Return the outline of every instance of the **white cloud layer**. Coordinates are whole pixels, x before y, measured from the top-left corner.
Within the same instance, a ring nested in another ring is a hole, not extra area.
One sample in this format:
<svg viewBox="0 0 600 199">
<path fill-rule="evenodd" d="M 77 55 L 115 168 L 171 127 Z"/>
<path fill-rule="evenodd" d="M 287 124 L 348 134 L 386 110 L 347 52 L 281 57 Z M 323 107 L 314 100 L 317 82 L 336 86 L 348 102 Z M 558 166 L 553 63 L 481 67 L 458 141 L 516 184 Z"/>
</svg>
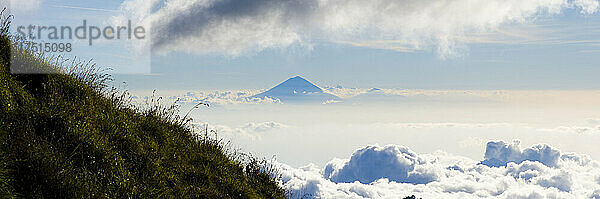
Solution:
<svg viewBox="0 0 600 199">
<path fill-rule="evenodd" d="M 378 146 L 368 146 L 358 150 L 348 159 L 333 159 L 322 170 L 312 164 L 301 168 L 294 168 L 278 162 L 282 173 L 281 184 L 292 192 L 293 196 L 306 196 L 314 198 L 395 198 L 414 195 L 425 198 L 571 198 L 598 198 L 600 194 L 600 164 L 584 155 L 565 153 L 546 145 L 538 145 L 521 150 L 518 142 L 507 143 L 501 142 L 488 142 L 486 150 L 485 160 L 481 162 L 441 152 L 430 154 L 418 154 L 405 147 L 396 145 Z"/>
<path fill-rule="evenodd" d="M 564 106 L 587 106 L 598 107 L 600 104 L 600 93 L 595 91 L 526 91 L 504 90 L 427 90 L 411 89 L 345 88 L 341 86 L 334 87 L 323 87 L 325 91 L 342 98 L 341 100 L 342 104 L 359 104 L 376 102 L 380 103 L 429 102 L 458 103 L 502 103 L 530 105 L 540 105 L 549 106 L 553 108 Z M 266 104 L 283 104 L 281 100 L 267 97 L 261 98 L 248 98 L 263 91 L 263 89 L 247 89 L 245 90 L 177 90 L 161 92 L 160 96 L 166 99 L 173 101 L 179 99 L 178 104 L 196 105 L 200 102 L 206 102 L 212 105 Z M 133 94 L 134 101 L 143 103 L 145 99 L 151 98 L 152 92 L 137 92 Z M 579 127 L 591 130 L 600 124 L 599 119 L 589 118 L 586 121 L 594 127 Z M 340 104 L 339 101 L 329 101 L 328 104 Z M 557 131 L 562 129 L 546 129 L 549 131 Z M 580 128 L 578 127 L 568 127 L 571 128 Z"/>
<path fill-rule="evenodd" d="M 155 12 L 143 19 L 153 24 L 153 48 L 160 52 L 182 51 L 196 53 L 222 53 L 235 55 L 250 51 L 258 51 L 268 48 L 286 47 L 297 44 L 309 44 L 313 41 L 328 41 L 360 46 L 365 41 L 371 41 L 367 47 L 372 47 L 404 51 L 434 47 L 443 56 L 453 54 L 465 36 L 477 33 L 496 32 L 501 25 L 519 23 L 526 23 L 540 16 L 556 14 L 565 9 L 575 9 L 584 14 L 596 13 L 599 6 L 598 0 L 534 0 L 530 1 L 516 0 L 400 0 L 373 0 L 369 1 L 357 0 L 257 0 L 251 1 L 229 0 L 169 0 L 162 4 L 158 0 L 150 1 L 128 0 L 123 5 L 141 4 L 139 8 L 156 7 Z"/>
<path fill-rule="evenodd" d="M 278 104 L 282 103 L 279 99 L 275 99 L 267 97 L 261 98 L 249 98 L 249 97 L 261 91 L 257 90 L 214 90 L 212 91 L 188 91 L 182 92 L 185 94 L 178 93 L 165 95 L 164 98 L 177 103 L 183 105 L 196 105 L 200 103 L 207 103 L 211 105 L 227 105 L 250 104 Z M 138 103 L 142 103 L 146 100 L 151 98 L 152 96 L 148 94 L 141 94 L 132 96 L 133 100 Z"/>
</svg>

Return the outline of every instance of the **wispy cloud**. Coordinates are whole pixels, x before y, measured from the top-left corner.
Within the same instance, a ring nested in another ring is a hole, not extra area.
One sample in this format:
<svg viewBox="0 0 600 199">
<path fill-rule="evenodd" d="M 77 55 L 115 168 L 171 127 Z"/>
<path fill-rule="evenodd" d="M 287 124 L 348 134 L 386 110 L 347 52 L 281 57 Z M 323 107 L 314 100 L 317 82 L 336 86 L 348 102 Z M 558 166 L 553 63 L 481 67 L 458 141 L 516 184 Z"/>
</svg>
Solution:
<svg viewBox="0 0 600 199">
<path fill-rule="evenodd" d="M 525 35 L 503 32 L 502 25 L 527 24 L 539 16 L 556 14 L 565 9 L 578 9 L 581 14 L 595 13 L 598 9 L 598 0 L 550 0 L 546 1 L 462 0 L 445 1 L 441 0 L 423 1 L 407 0 L 403 1 L 385 0 L 364 1 L 360 0 L 261 0 L 254 1 L 222 0 L 207 1 L 199 0 L 170 0 L 163 4 L 158 1 L 149 1 L 130 0 L 123 3 L 133 7 L 156 7 L 155 12 L 142 18 L 153 23 L 153 47 L 160 52 L 180 51 L 203 54 L 210 53 L 237 55 L 242 53 L 316 42 L 337 42 L 357 46 L 386 49 L 404 52 L 408 52 L 425 47 L 434 49 L 442 56 L 450 55 L 456 52 L 457 47 L 465 43 L 501 42 L 503 37 L 515 37 L 519 41 L 532 39 Z M 492 33 L 500 36 L 484 37 L 488 33 Z"/>
<path fill-rule="evenodd" d="M 61 5 L 56 5 L 52 7 L 61 8 L 73 9 L 80 10 L 93 11 L 110 12 L 118 13 L 120 12 L 119 10 L 107 9 L 98 8 L 86 7 L 69 6 Z"/>
<path fill-rule="evenodd" d="M 396 40 L 368 40 L 366 41 L 336 41 L 335 43 L 353 46 L 360 47 L 372 48 L 377 49 L 382 49 L 395 51 L 402 52 L 413 52 L 421 49 L 419 46 L 414 43 L 410 43 L 406 41 Z"/>
<path fill-rule="evenodd" d="M 523 24 L 513 25 L 509 27 L 503 27 L 494 31 L 476 32 L 466 32 L 460 35 L 454 35 L 451 40 L 464 44 L 487 44 L 510 45 L 577 45 L 594 47 L 600 45 L 600 40 L 592 39 L 587 39 L 577 38 L 582 33 L 572 28 L 557 28 L 558 23 L 553 25 Z M 436 43 L 426 44 L 421 44 L 404 40 L 366 40 L 364 41 L 340 41 L 336 43 L 359 47 L 365 47 L 369 48 L 391 50 L 401 52 L 412 52 L 425 50 L 433 48 Z M 597 52 L 593 50 L 583 50 L 579 52 Z M 597 34 L 597 33 L 587 31 L 586 35 Z"/>
</svg>

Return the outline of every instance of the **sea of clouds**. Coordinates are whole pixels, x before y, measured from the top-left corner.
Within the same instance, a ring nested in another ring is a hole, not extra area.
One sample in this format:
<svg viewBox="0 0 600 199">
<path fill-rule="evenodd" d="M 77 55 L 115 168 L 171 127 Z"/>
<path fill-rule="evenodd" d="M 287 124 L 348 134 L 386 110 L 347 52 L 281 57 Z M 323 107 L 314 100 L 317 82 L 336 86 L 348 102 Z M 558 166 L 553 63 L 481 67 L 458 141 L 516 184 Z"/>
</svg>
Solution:
<svg viewBox="0 0 600 199">
<path fill-rule="evenodd" d="M 564 152 L 544 144 L 536 145 L 522 150 L 518 141 L 509 142 L 493 141 L 487 143 L 484 160 L 479 161 L 438 151 L 432 154 L 419 154 L 404 146 L 394 145 L 381 146 L 377 145 L 366 146 L 357 150 L 347 159 L 333 159 L 323 169 L 311 164 L 297 169 L 282 163 L 276 163 L 281 173 L 280 183 L 287 189 L 291 191 L 292 197 L 321 198 L 400 198 L 412 195 L 425 198 L 526 198 L 530 199 L 541 198 L 600 198 L 600 163 L 584 155 Z"/>
<path fill-rule="evenodd" d="M 323 104 L 356 104 L 376 102 L 379 103 L 429 103 L 433 102 L 452 103 L 499 103 L 522 104 L 560 106 L 570 105 L 577 106 L 583 105 L 590 106 L 599 106 L 600 92 L 592 91 L 554 91 L 550 90 L 540 91 L 496 90 L 428 90 L 393 88 L 348 88 L 339 86 L 324 86 L 323 91 L 341 97 L 341 101 L 323 102 Z M 261 98 L 251 97 L 266 90 L 262 89 L 242 89 L 240 90 L 182 90 L 162 91 L 159 93 L 154 93 L 150 91 L 142 91 L 131 93 L 131 97 L 134 102 L 143 103 L 147 100 L 160 97 L 165 100 L 183 105 L 195 105 L 201 102 L 219 106 L 224 105 L 265 104 L 283 104 L 287 103 L 276 98 L 265 97 Z M 596 125 L 600 123 L 596 120 Z"/>
<path fill-rule="evenodd" d="M 177 92 L 173 94 L 161 94 L 159 95 L 147 93 L 138 93 L 132 94 L 131 98 L 134 103 L 143 103 L 148 100 L 155 98 L 161 97 L 171 103 L 176 103 L 182 105 L 196 105 L 200 103 L 206 103 L 212 105 L 228 105 L 251 104 L 278 104 L 282 103 L 281 100 L 267 97 L 259 98 L 249 98 L 262 90 L 212 90 L 210 91 L 193 91 Z"/>
<path fill-rule="evenodd" d="M 342 102 L 355 103 L 376 101 L 379 102 L 474 102 L 482 102 L 501 101 L 507 93 L 500 91 L 477 91 L 455 90 L 419 90 L 397 89 L 388 89 L 372 88 L 368 89 L 362 88 L 346 88 L 339 86 L 334 87 L 326 86 L 324 92 L 330 93 L 342 98 L 342 101 L 337 101 L 323 102 L 323 104 L 337 103 Z M 158 95 L 150 93 L 136 93 L 131 96 L 134 102 L 143 102 L 150 99 L 155 95 L 155 97 L 162 97 L 170 102 L 174 102 L 184 105 L 195 105 L 199 103 L 207 103 L 213 105 L 230 105 L 253 104 L 284 104 L 280 99 L 267 97 L 259 98 L 253 96 L 265 90 L 259 89 L 249 90 L 205 90 L 183 91 Z"/>
</svg>

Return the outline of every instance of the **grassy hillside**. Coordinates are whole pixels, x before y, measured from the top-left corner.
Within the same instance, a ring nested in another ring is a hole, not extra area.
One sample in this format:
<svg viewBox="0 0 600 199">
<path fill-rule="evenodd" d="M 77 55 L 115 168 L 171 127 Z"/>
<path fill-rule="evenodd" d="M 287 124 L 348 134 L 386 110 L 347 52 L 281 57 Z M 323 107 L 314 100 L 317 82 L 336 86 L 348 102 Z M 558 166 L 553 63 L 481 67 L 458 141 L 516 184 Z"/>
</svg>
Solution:
<svg viewBox="0 0 600 199">
<path fill-rule="evenodd" d="M 66 71 L 56 67 L 51 62 L 21 51 L 12 54 L 12 63 L 27 68 L 60 71 L 64 74 L 10 74 L 10 42 L 7 36 L 7 25 L 3 25 L 0 40 L 0 198 L 22 197 L 71 198 L 163 198 L 182 197 L 209 198 L 284 198 L 284 191 L 278 186 L 271 173 L 265 172 L 264 166 L 257 161 L 241 161 L 241 156 L 231 153 L 219 142 L 204 136 L 200 136 L 187 126 L 187 120 L 176 117 L 172 109 L 155 106 L 139 108 L 130 106 L 122 95 L 106 87 L 107 76 L 96 73 L 89 65 L 69 64 Z"/>
</svg>

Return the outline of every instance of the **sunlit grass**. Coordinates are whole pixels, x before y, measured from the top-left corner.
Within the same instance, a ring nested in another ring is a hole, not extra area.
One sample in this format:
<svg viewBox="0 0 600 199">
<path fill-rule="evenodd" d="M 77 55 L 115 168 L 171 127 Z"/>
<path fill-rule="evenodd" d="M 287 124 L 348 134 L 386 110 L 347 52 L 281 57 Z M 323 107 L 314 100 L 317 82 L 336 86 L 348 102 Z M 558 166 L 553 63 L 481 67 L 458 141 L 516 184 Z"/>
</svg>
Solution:
<svg viewBox="0 0 600 199">
<path fill-rule="evenodd" d="M 95 198 L 165 198 L 182 197 L 205 198 L 285 198 L 285 193 L 276 182 L 276 172 L 264 162 L 229 149 L 222 141 L 211 138 L 209 132 L 195 132 L 189 125 L 189 118 L 179 117 L 175 106 L 163 106 L 157 101 L 152 101 L 145 107 L 135 107 L 130 104 L 126 93 L 108 87 L 109 76 L 97 70 L 92 61 L 82 62 L 55 57 L 50 58 L 14 48 L 8 36 L 9 19 L 3 17 L 0 41 L 0 197 Z M 10 64 L 26 70 L 53 72 L 53 74 L 12 74 Z"/>
</svg>

